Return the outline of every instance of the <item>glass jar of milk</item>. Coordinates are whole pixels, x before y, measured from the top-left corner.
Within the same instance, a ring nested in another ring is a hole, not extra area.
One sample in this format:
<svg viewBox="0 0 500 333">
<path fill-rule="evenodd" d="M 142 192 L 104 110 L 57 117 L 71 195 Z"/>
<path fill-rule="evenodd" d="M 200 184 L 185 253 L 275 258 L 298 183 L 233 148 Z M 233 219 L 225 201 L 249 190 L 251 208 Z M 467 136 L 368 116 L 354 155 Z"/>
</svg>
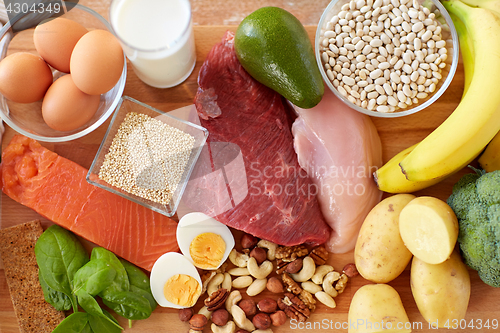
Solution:
<svg viewBox="0 0 500 333">
<path fill-rule="evenodd" d="M 178 85 L 190 75 L 194 68 L 196 61 L 196 56 L 190 4 L 188 0 L 113 0 L 110 7 L 110 23 L 121 43 L 127 57 L 130 61 L 138 77 L 148 85 L 159 88 L 166 88 Z"/>
</svg>

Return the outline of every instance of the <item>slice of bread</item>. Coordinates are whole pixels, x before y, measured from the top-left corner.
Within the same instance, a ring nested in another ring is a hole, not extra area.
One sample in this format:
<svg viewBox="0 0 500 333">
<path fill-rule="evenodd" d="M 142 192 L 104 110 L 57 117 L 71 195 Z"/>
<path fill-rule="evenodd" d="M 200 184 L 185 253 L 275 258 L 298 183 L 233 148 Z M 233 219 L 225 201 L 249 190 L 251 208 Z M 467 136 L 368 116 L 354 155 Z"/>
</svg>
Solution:
<svg viewBox="0 0 500 333">
<path fill-rule="evenodd" d="M 64 318 L 64 313 L 56 310 L 48 303 L 45 301 L 42 289 L 39 282 L 38 273 L 38 269 L 34 249 L 37 240 L 43 231 L 40 221 L 34 221 L 3 229 L 0 229 L 0 255 L 3 261 L 4 268 L 8 286 L 21 333 L 28 332 L 35 332 L 39 333 L 52 332 L 56 327 Z"/>
</svg>

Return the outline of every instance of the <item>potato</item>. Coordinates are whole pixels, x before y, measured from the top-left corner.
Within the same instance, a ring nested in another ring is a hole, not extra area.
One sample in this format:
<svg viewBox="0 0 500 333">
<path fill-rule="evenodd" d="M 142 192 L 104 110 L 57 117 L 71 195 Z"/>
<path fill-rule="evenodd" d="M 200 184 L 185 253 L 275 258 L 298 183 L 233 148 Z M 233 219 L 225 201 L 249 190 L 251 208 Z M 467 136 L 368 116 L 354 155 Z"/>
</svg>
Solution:
<svg viewBox="0 0 500 333">
<path fill-rule="evenodd" d="M 373 284 L 369 285 L 365 285 L 358 289 L 352 298 L 348 314 L 348 322 L 350 323 L 348 333 L 356 333 L 399 332 L 411 332 L 411 324 L 402 303 L 400 296 L 394 288 L 386 284 Z"/>
<path fill-rule="evenodd" d="M 437 327 L 451 327 L 465 317 L 470 295 L 470 279 L 466 265 L 462 261 L 460 256 L 455 250 L 449 259 L 440 264 L 429 264 L 421 260 L 417 257 L 414 257 L 411 267 L 411 288 L 414 299 L 421 314 L 427 322 Z"/>
<path fill-rule="evenodd" d="M 359 234 L 355 247 L 355 264 L 360 274 L 366 279 L 376 283 L 386 283 L 394 279 L 401 274 L 411 260 L 412 254 L 405 246 L 400 236 L 399 225 L 399 215 L 401 211 L 415 196 L 408 194 L 398 194 L 387 198 L 375 206 L 366 217 Z"/>
<path fill-rule="evenodd" d="M 399 223 L 400 233 L 405 245 L 414 256 L 427 263 L 432 264 L 438 264 L 443 262 L 449 258 L 455 246 L 458 236 L 459 228 L 457 218 L 452 209 L 442 200 L 432 197 L 423 196 L 413 200 L 402 209 L 399 218 Z"/>
</svg>

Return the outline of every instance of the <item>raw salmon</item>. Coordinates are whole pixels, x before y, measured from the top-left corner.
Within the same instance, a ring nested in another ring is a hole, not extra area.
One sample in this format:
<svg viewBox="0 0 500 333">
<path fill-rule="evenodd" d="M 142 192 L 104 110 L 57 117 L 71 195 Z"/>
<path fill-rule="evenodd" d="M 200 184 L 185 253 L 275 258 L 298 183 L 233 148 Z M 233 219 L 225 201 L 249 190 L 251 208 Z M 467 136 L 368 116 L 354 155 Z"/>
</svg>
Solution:
<svg viewBox="0 0 500 333">
<path fill-rule="evenodd" d="M 178 223 L 167 217 L 117 195 L 88 183 L 85 178 L 88 171 L 79 165 L 43 147 L 37 141 L 17 134 L 12 140 L 2 154 L 1 174 L 3 192 L 16 201 L 31 208 L 46 218 L 84 238 L 147 270 L 151 270 L 156 259 L 166 252 L 177 251 L 178 247 L 175 234 Z"/>
</svg>

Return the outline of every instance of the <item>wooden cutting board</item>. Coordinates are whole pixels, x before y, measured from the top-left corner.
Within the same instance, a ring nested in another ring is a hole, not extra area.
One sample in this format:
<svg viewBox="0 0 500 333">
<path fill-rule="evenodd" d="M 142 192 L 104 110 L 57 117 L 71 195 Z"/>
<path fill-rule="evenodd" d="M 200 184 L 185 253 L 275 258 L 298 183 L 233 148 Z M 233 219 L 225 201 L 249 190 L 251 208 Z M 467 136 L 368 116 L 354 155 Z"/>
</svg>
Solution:
<svg viewBox="0 0 500 333">
<path fill-rule="evenodd" d="M 386 161 L 403 149 L 421 140 L 442 122 L 454 109 L 460 100 L 464 82 L 462 65 L 460 65 L 451 85 L 441 98 L 430 107 L 414 115 L 394 119 L 372 118 L 379 132 L 383 145 L 383 156 Z M 220 41 L 227 29 L 235 31 L 235 26 L 196 26 L 195 31 L 196 45 L 198 57 L 196 66 L 192 75 L 182 85 L 168 89 L 158 89 L 149 87 L 140 81 L 129 66 L 127 83 L 123 93 L 166 112 L 192 103 L 197 90 L 197 78 L 199 69 L 211 47 Z M 350 300 L 357 289 L 368 282 L 359 276 L 349 281 L 347 290 L 336 298 L 337 308 L 331 310 L 320 304 L 306 324 L 299 326 L 288 323 L 279 328 L 275 328 L 273 332 L 347 332 L 347 319 Z M 472 294 L 465 323 L 475 325 L 459 328 L 452 332 L 466 332 L 481 331 L 478 323 L 489 324 L 492 330 L 495 322 L 497 329 L 500 316 L 500 290 L 488 286 L 482 283 L 474 271 L 470 271 L 472 284 Z M 53 151 L 88 168 L 92 161 L 106 130 L 108 121 L 96 131 L 80 139 L 71 142 L 58 144 L 43 144 Z M 149 319 L 134 322 L 132 329 L 127 328 L 126 332 L 169 332 L 173 333 L 188 332 L 188 324 L 179 321 L 177 311 L 158 307 Z M 410 291 L 409 272 L 408 267 L 405 272 L 390 284 L 399 292 L 415 332 L 446 331 L 431 329 L 419 313 Z M 2 193 L 0 227 L 4 228 L 38 218 L 46 227 L 52 223 L 31 210 L 15 202 Z M 0 261 L 0 333 L 18 333 L 19 331 L 3 271 L 3 266 Z M 431 195 L 445 200 L 451 193 L 452 185 L 468 170 L 464 170 L 439 184 L 417 193 L 417 195 Z M 341 255 L 332 255 L 329 261 L 337 270 L 341 270 L 344 265 L 353 261 L 353 252 Z M 5 147 L 15 132 L 8 127 L 1 147 Z M 316 28 L 308 25 L 307 29 L 313 41 Z M 128 327 L 127 321 L 122 318 L 120 322 L 123 327 Z M 267 292 L 256 297 L 274 296 Z M 208 326 L 204 332 L 210 332 Z M 202 307 L 200 302 L 196 309 Z"/>
</svg>

